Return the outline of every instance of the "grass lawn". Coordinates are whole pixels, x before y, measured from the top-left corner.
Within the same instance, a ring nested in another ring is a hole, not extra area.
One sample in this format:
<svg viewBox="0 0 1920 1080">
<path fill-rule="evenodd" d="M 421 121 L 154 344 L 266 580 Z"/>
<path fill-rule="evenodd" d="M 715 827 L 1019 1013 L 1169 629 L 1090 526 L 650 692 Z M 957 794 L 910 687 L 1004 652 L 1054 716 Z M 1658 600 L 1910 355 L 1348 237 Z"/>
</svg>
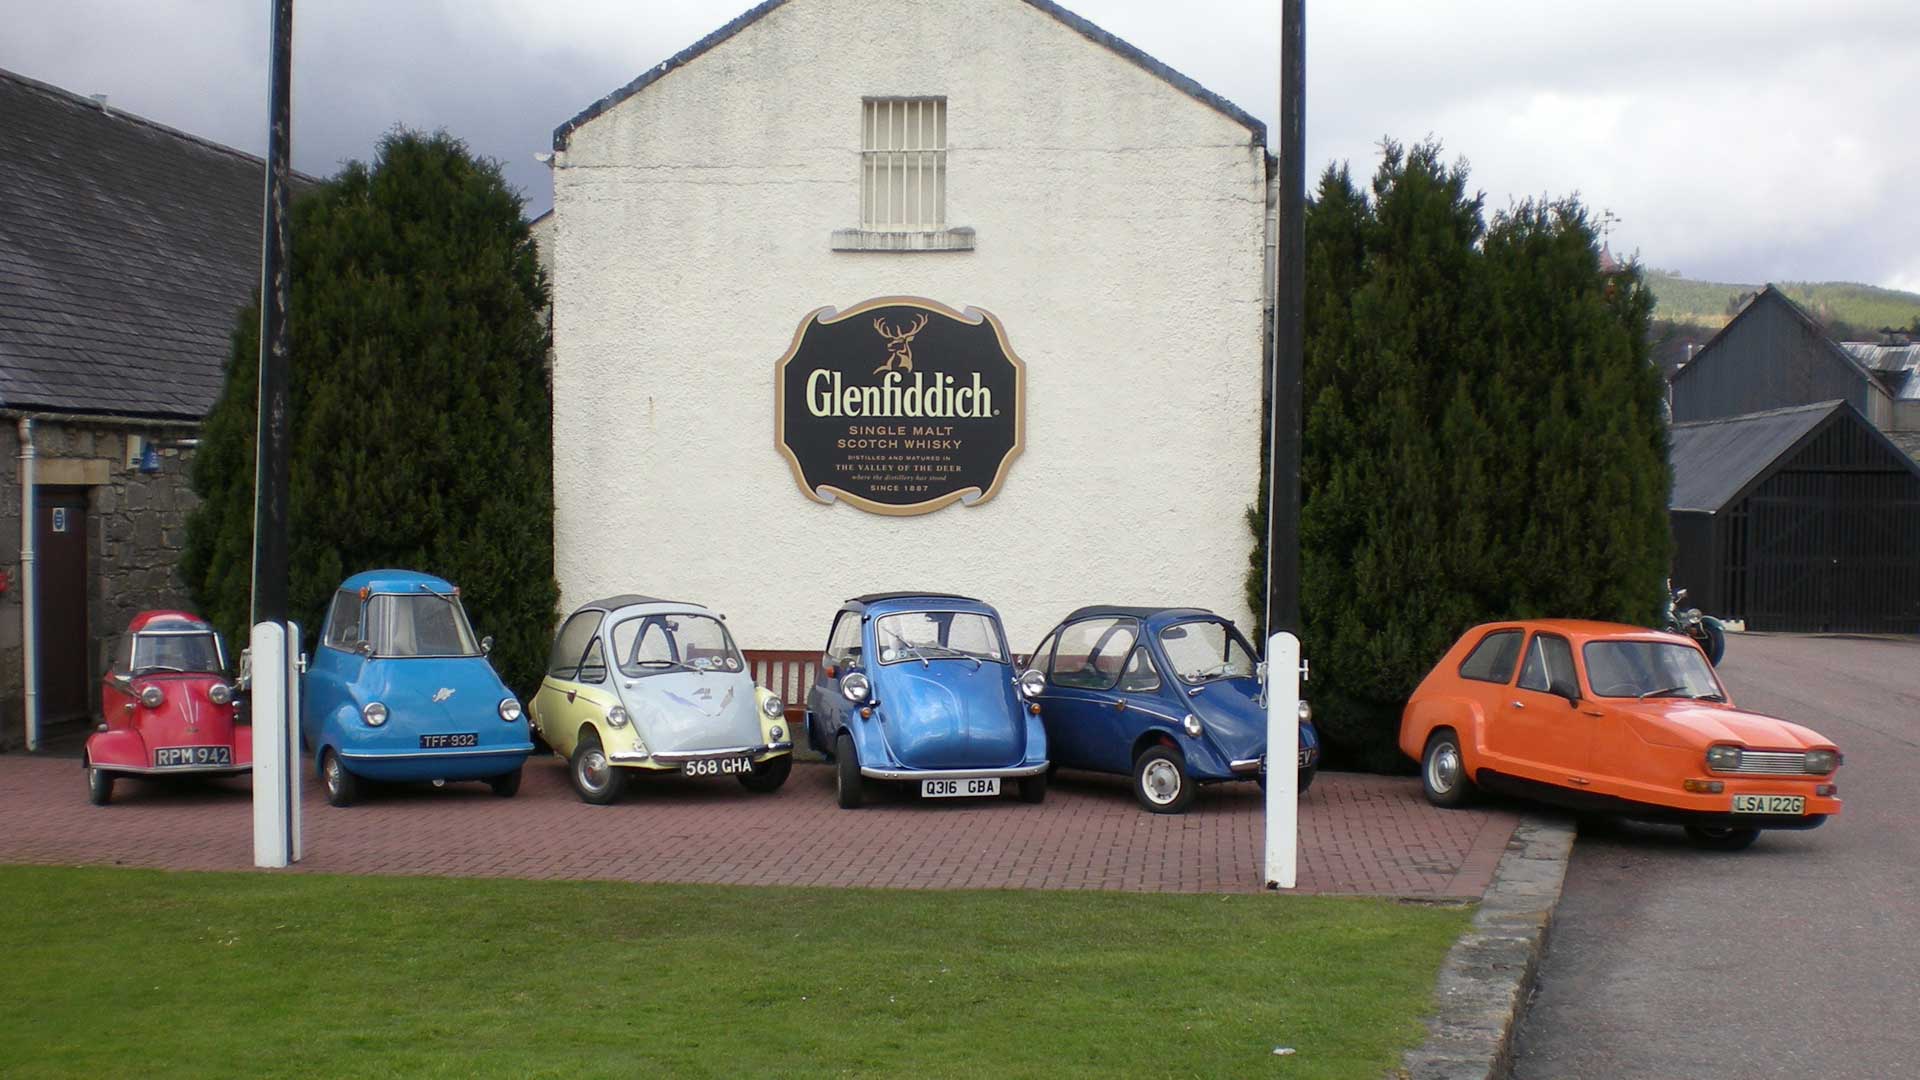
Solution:
<svg viewBox="0 0 1920 1080">
<path fill-rule="evenodd" d="M 1380 1077 L 1420 1037 L 1438 964 L 1471 915 L 1469 910 L 1340 898 L 1057 892 L 931 892 L 747 888 L 277 874 L 190 874 L 138 870 L 0 867 L 0 1076 L 88 1075 L 819 1076 L 1189 1076 Z"/>
</svg>

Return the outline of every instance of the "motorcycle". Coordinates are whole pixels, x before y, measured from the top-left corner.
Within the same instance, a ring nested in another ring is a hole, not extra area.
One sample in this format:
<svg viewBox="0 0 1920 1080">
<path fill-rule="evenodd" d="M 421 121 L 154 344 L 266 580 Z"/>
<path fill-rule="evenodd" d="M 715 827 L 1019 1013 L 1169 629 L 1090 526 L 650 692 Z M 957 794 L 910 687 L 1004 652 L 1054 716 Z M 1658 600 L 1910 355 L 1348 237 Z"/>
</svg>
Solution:
<svg viewBox="0 0 1920 1080">
<path fill-rule="evenodd" d="M 1664 629 L 1669 632 L 1682 633 L 1696 641 L 1705 653 L 1711 663 L 1717 666 L 1725 653 L 1725 629 L 1720 619 L 1705 615 L 1697 608 L 1681 608 L 1680 604 L 1687 594 L 1686 588 L 1673 589 L 1669 582 L 1669 596 L 1666 606 Z"/>
</svg>

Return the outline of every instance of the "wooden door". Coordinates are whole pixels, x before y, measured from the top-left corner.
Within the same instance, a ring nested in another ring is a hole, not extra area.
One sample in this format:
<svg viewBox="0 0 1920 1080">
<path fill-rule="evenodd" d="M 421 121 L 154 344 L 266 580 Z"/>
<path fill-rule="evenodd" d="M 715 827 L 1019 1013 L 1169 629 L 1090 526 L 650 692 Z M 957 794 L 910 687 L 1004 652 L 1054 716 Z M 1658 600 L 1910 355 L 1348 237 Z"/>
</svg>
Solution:
<svg viewBox="0 0 1920 1080">
<path fill-rule="evenodd" d="M 92 662 L 88 626 L 88 566 L 87 503 L 85 489 L 38 488 L 35 493 L 37 524 L 35 551 L 37 689 L 41 721 L 54 722 L 84 717 L 88 710 Z"/>
</svg>

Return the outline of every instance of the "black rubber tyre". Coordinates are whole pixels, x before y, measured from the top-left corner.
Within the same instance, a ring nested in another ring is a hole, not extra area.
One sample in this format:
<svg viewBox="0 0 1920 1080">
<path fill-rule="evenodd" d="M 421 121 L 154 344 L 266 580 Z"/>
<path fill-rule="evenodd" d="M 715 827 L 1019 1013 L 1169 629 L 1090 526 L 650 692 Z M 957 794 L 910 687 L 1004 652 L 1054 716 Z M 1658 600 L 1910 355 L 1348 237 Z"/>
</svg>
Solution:
<svg viewBox="0 0 1920 1080">
<path fill-rule="evenodd" d="M 1298 770 L 1297 793 L 1302 796 L 1308 791 L 1317 775 L 1317 765 Z"/>
<path fill-rule="evenodd" d="M 1703 623 L 1703 627 L 1705 640 L 1701 644 L 1711 664 L 1717 667 L 1724 655 L 1726 643 L 1725 631 L 1720 627 L 1710 623 Z"/>
<path fill-rule="evenodd" d="M 521 785 L 523 770 L 523 765 L 511 771 L 494 777 L 488 778 L 487 782 L 493 794 L 498 797 L 505 798 L 510 798 L 517 794 Z"/>
<path fill-rule="evenodd" d="M 1018 778 L 1018 793 L 1020 801 L 1030 804 L 1039 804 L 1045 801 L 1048 785 L 1048 774 L 1043 773 L 1038 775 Z"/>
<path fill-rule="evenodd" d="M 1429 738 L 1422 757 L 1421 775 L 1423 792 L 1431 805 L 1452 809 L 1466 806 L 1473 798 L 1473 783 L 1468 777 L 1457 734 L 1452 729 L 1444 728 L 1434 732 Z"/>
<path fill-rule="evenodd" d="M 594 805 L 609 805 L 617 801 L 623 788 L 625 777 L 622 769 L 612 764 L 605 754 L 597 734 L 590 730 L 582 732 L 569 760 L 569 777 L 578 795 L 584 802 Z"/>
<path fill-rule="evenodd" d="M 90 766 L 87 771 L 89 801 L 95 806 L 106 806 L 111 802 L 115 781 L 115 775 L 100 768 Z"/>
<path fill-rule="evenodd" d="M 1702 849 L 1723 852 L 1738 852 L 1750 847 L 1758 838 L 1760 830 L 1752 828 L 1686 826 L 1685 830 L 1691 842 Z"/>
<path fill-rule="evenodd" d="M 1133 770 L 1133 789 L 1137 800 L 1144 809 L 1154 813 L 1171 814 L 1183 813 L 1193 801 L 1196 786 L 1186 770 L 1183 756 L 1176 748 L 1157 745 L 1145 749 L 1135 760 Z"/>
<path fill-rule="evenodd" d="M 777 791 L 788 779 L 792 769 L 793 760 L 790 752 L 761 763 L 754 763 L 750 772 L 735 774 L 739 783 L 750 792 L 765 794 Z"/>
<path fill-rule="evenodd" d="M 329 748 L 322 752 L 321 773 L 322 785 L 329 804 L 335 807 L 347 807 L 352 805 L 360 795 L 361 783 L 357 777 L 345 768 L 338 755 L 333 749 Z"/>
<path fill-rule="evenodd" d="M 843 731 L 837 737 L 835 743 L 836 789 L 839 806 L 844 809 L 859 808 L 863 803 L 864 785 L 854 744 L 851 736 Z"/>
</svg>

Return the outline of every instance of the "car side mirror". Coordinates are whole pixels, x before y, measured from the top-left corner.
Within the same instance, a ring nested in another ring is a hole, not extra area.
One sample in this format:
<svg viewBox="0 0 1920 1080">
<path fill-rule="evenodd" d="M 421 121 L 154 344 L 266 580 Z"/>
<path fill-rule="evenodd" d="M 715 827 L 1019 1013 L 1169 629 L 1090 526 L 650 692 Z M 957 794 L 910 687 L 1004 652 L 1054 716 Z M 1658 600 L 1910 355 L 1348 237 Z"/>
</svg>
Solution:
<svg viewBox="0 0 1920 1080">
<path fill-rule="evenodd" d="M 479 645 L 482 655 L 490 655 L 493 648 L 495 639 L 490 634 L 482 638 Z"/>
<path fill-rule="evenodd" d="M 129 673 L 113 673 L 110 678 L 115 684 L 123 688 L 131 687 L 132 677 Z"/>
<path fill-rule="evenodd" d="M 1576 705 L 1580 699 L 1580 695 L 1577 685 L 1573 682 L 1563 677 L 1556 677 L 1551 681 L 1550 692 L 1566 699 L 1570 707 Z"/>
<path fill-rule="evenodd" d="M 370 640 L 363 639 L 355 643 L 353 648 L 356 653 L 364 658 L 370 658 L 373 654 L 373 646 Z"/>
</svg>

